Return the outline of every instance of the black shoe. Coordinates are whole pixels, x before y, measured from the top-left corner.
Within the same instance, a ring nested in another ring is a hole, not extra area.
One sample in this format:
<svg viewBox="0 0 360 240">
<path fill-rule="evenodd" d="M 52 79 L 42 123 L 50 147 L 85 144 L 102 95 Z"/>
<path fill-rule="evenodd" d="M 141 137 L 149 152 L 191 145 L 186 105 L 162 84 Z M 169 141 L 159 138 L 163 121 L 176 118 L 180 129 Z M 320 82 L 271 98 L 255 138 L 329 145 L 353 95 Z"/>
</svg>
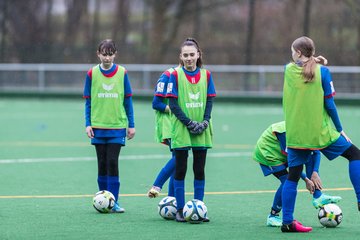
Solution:
<svg viewBox="0 0 360 240">
<path fill-rule="evenodd" d="M 184 218 L 183 214 L 183 210 L 181 209 L 177 211 L 176 216 L 176 221 L 179 222 L 186 222 L 186 220 Z"/>
<path fill-rule="evenodd" d="M 306 227 L 301 224 L 301 223 L 296 220 L 293 220 L 293 222 L 289 224 L 283 224 L 281 227 L 281 231 L 284 232 L 308 232 L 312 231 L 312 227 Z"/>
<path fill-rule="evenodd" d="M 282 224 L 281 229 L 282 232 L 295 232 L 293 228 L 292 223 L 290 224 Z"/>
<path fill-rule="evenodd" d="M 360 212 L 360 202 L 358 202 L 358 209 Z"/>
<path fill-rule="evenodd" d="M 210 219 L 207 217 L 205 217 L 203 221 L 204 222 L 210 222 Z"/>
</svg>

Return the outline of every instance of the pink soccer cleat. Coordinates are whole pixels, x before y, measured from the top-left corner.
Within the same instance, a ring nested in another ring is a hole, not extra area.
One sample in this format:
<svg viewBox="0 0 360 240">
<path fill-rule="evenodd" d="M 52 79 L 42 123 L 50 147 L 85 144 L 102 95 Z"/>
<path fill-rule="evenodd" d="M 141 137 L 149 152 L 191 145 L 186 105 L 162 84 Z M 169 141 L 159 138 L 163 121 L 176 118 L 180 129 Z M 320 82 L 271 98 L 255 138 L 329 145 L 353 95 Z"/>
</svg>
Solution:
<svg viewBox="0 0 360 240">
<path fill-rule="evenodd" d="M 294 221 L 290 224 L 283 224 L 281 227 L 281 231 L 284 232 L 308 232 L 312 231 L 312 227 L 308 227 L 304 226 L 299 222 L 296 220 L 292 220 Z"/>
</svg>

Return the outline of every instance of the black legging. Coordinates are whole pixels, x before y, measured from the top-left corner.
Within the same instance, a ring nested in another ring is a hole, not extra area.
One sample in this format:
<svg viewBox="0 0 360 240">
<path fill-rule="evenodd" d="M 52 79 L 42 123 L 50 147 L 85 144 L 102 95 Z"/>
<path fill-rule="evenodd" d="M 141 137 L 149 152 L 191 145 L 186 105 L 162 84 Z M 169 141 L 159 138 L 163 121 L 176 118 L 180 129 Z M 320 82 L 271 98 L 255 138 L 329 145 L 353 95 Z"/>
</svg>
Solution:
<svg viewBox="0 0 360 240">
<path fill-rule="evenodd" d="M 97 155 L 98 169 L 98 175 L 101 176 L 117 176 L 119 175 L 118 166 L 118 160 L 121 148 L 121 144 L 96 144 L 95 146 Z"/>
<path fill-rule="evenodd" d="M 196 150 L 192 149 L 193 155 L 193 166 L 194 178 L 197 180 L 204 180 L 205 178 L 205 171 L 204 173 L 206 158 L 207 151 L 206 149 L 202 150 Z M 175 177 L 173 177 L 177 180 L 184 180 L 186 175 L 187 166 L 188 152 L 187 150 L 175 150 L 176 161 L 175 172 Z"/>
<path fill-rule="evenodd" d="M 349 160 L 350 161 L 356 160 L 360 160 L 360 151 L 356 146 L 352 144 L 346 151 L 345 150 L 343 154 L 340 155 L 342 156 Z"/>
</svg>

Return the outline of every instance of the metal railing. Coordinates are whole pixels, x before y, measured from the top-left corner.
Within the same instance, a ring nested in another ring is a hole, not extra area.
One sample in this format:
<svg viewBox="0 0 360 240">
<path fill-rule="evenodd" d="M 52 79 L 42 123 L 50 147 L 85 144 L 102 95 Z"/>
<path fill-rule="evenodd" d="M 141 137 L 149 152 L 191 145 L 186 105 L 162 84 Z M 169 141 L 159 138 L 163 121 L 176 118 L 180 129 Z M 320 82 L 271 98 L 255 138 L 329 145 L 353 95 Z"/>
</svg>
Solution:
<svg viewBox="0 0 360 240">
<path fill-rule="evenodd" d="M 95 64 L 0 64 L 0 91 L 16 91 L 49 92 L 78 93 L 82 94 L 86 72 Z M 205 68 L 211 70 L 218 94 L 229 96 L 280 96 L 282 91 L 284 66 L 274 65 L 206 65 Z M 175 65 L 151 64 L 124 64 L 123 66 L 127 69 L 133 90 L 135 94 L 152 95 L 154 87 L 158 78 L 163 71 Z M 334 84 L 338 95 L 345 97 L 360 98 L 360 67 L 346 66 L 330 66 L 329 68 L 332 74 Z"/>
</svg>

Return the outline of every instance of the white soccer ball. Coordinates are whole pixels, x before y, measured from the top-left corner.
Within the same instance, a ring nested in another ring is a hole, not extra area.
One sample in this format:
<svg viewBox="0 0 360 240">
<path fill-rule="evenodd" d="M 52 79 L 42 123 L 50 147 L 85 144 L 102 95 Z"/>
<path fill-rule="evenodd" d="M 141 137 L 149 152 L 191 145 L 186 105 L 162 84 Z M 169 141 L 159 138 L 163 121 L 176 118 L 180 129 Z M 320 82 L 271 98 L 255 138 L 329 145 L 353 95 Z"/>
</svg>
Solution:
<svg viewBox="0 0 360 240">
<path fill-rule="evenodd" d="M 321 224 L 325 227 L 333 228 L 337 226 L 341 223 L 343 217 L 342 212 L 342 211 L 338 205 L 334 204 L 326 204 L 319 210 L 318 217 Z"/>
<path fill-rule="evenodd" d="M 207 209 L 206 205 L 202 201 L 195 199 L 188 201 L 185 205 L 183 209 L 183 213 L 185 220 L 191 223 L 201 223 L 207 216 Z"/>
<path fill-rule="evenodd" d="M 115 199 L 114 195 L 111 192 L 104 190 L 97 192 L 93 198 L 93 205 L 96 210 L 101 213 L 106 213 L 110 212 L 112 208 L 113 208 L 115 203 Z"/>
<path fill-rule="evenodd" d="M 169 196 L 165 197 L 159 202 L 158 207 L 158 211 L 159 215 L 165 219 L 170 220 L 171 220 L 175 219 L 177 211 L 177 205 L 176 198 L 174 197 Z"/>
</svg>

